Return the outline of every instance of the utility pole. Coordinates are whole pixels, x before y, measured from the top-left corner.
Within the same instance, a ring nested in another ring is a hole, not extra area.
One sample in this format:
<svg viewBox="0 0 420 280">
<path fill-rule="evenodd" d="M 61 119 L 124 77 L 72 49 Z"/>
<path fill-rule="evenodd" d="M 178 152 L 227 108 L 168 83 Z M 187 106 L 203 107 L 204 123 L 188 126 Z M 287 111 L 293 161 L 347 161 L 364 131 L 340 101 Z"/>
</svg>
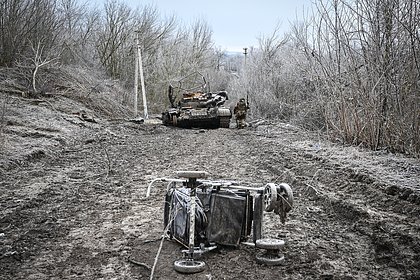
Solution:
<svg viewBox="0 0 420 280">
<path fill-rule="evenodd" d="M 134 86 L 134 118 L 137 118 L 138 114 L 138 70 L 139 66 L 137 56 L 136 54 L 135 61 L 135 69 Z M 136 37 L 136 43 L 138 46 L 138 40 Z"/>
<path fill-rule="evenodd" d="M 248 48 L 244 47 L 246 48 L 243 48 L 244 52 L 243 55 L 244 53 L 244 69 L 246 67 L 247 61 L 247 57 L 248 51 L 247 53 Z"/>
<path fill-rule="evenodd" d="M 139 31 L 136 31 L 137 56 L 135 71 L 135 76 L 136 74 L 135 81 L 135 107 L 134 105 L 136 117 L 137 117 L 137 105 L 138 85 L 138 74 L 140 74 L 140 79 L 142 94 L 143 103 L 144 111 L 144 119 L 148 119 L 148 115 L 147 104 L 145 88 L 144 81 L 144 77 L 142 63 L 142 59 L 140 46 L 139 39 Z"/>
</svg>

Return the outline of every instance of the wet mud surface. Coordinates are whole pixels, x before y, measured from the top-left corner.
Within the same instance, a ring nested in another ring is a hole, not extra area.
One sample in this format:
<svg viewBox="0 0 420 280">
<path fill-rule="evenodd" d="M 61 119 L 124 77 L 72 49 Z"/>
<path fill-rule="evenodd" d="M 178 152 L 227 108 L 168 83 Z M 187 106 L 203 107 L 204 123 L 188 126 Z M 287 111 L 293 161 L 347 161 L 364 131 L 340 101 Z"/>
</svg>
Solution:
<svg viewBox="0 0 420 280">
<path fill-rule="evenodd" d="M 0 279 L 149 279 L 152 268 L 156 262 L 153 279 L 420 279 L 420 164 L 418 160 L 384 152 L 375 152 L 331 143 L 318 136 L 283 123 L 259 122 L 258 126 L 243 129 L 187 130 L 162 126 L 156 118 L 141 124 L 96 117 L 96 123 L 84 121 L 76 113 L 81 104 L 59 98 L 40 103 L 11 97 L 8 101 L 2 124 L 0 170 Z M 265 213 L 263 236 L 286 240 L 284 253 L 286 260 L 283 266 L 266 266 L 257 264 L 255 260 L 256 249 L 245 245 L 236 248 L 222 247 L 204 256 L 206 271 L 193 275 L 182 275 L 173 270 L 173 261 L 180 259 L 182 247 L 172 240 L 163 239 L 163 206 L 165 185 L 157 185 L 152 189 L 150 197 L 146 198 L 147 187 L 151 180 L 160 177 L 174 178 L 176 170 L 206 170 L 212 179 L 234 180 L 246 184 L 262 186 L 269 182 L 286 183 L 292 186 L 295 199 L 294 208 L 289 214 L 284 225 L 275 213 Z"/>
</svg>

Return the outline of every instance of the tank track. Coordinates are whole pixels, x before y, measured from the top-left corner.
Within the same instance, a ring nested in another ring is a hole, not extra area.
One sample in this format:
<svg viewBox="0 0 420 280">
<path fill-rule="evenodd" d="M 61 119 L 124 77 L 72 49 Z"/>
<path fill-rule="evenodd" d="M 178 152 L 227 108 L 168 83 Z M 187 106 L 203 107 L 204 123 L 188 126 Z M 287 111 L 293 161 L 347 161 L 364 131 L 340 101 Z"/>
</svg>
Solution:
<svg viewBox="0 0 420 280">
<path fill-rule="evenodd" d="M 220 128 L 229 128 L 230 126 L 230 117 L 220 117 Z"/>
</svg>

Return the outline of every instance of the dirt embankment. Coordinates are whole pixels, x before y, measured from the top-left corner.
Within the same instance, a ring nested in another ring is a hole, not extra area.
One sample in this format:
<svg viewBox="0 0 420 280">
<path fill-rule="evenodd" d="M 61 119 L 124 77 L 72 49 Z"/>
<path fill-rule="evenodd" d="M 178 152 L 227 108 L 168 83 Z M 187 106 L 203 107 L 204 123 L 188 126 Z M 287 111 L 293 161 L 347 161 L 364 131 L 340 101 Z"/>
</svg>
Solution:
<svg viewBox="0 0 420 280">
<path fill-rule="evenodd" d="M 208 171 L 213 179 L 231 179 L 245 184 L 288 183 L 294 188 L 295 206 L 284 225 L 275 214 L 268 213 L 264 217 L 264 236 L 285 239 L 286 264 L 278 267 L 260 266 L 255 261 L 255 249 L 244 246 L 236 249 L 222 248 L 205 256 L 206 270 L 192 277 L 176 273 L 171 264 L 181 256 L 180 245 L 164 239 L 153 279 L 418 279 L 420 275 L 420 161 L 402 156 L 336 145 L 286 124 L 265 122 L 256 127 L 244 129 L 188 130 L 164 127 L 154 120 L 141 124 L 101 118 L 78 102 L 62 97 L 51 98 L 46 102 L 35 102 L 15 97 L 8 99 L 1 130 L 0 185 L 0 279 L 148 279 L 160 246 L 163 228 L 163 204 L 164 186 L 153 188 L 151 197 L 145 198 L 147 184 L 156 177 L 174 177 L 174 171 L 190 169 Z M 81 108 L 97 122 L 86 121 L 79 113 Z"/>
</svg>

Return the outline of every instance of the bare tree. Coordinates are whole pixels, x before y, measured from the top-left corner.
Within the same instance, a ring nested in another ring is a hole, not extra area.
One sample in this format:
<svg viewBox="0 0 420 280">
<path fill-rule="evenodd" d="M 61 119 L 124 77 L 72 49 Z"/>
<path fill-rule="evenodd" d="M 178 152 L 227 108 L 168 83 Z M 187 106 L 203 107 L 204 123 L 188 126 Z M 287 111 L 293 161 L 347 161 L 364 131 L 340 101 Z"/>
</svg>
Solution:
<svg viewBox="0 0 420 280">
<path fill-rule="evenodd" d="M 190 37 L 191 50 L 190 63 L 199 66 L 202 62 L 206 60 L 205 58 L 206 54 L 212 47 L 212 31 L 209 25 L 205 21 L 201 20 L 197 20 L 191 27 L 191 39 Z"/>
<path fill-rule="evenodd" d="M 59 5 L 59 15 L 63 24 L 62 25 L 62 30 L 60 34 L 60 38 L 62 46 L 61 62 L 69 64 L 70 63 L 94 63 L 93 55 L 94 51 L 93 47 L 95 44 L 95 35 L 98 31 L 99 19 L 99 12 L 97 8 L 89 7 L 88 2 L 82 2 L 75 0 L 60 0 Z"/>
<path fill-rule="evenodd" d="M 49 58 L 44 56 L 44 47 L 41 41 L 39 41 L 36 46 L 31 46 L 33 52 L 33 56 L 31 60 L 33 64 L 32 79 L 32 90 L 34 94 L 38 94 L 38 89 L 36 83 L 37 74 L 41 67 L 43 67 L 53 62 L 59 58 L 57 57 L 53 58 Z"/>
<path fill-rule="evenodd" d="M 121 57 L 124 56 L 124 50 L 132 43 L 130 39 L 133 32 L 133 18 L 131 9 L 126 5 L 115 0 L 110 0 L 105 5 L 105 12 L 103 21 L 97 44 L 97 49 L 101 63 L 106 69 L 109 75 L 115 78 L 120 78 L 122 69 L 121 61 Z"/>
<path fill-rule="evenodd" d="M 44 45 L 44 52 L 50 52 L 56 44 L 61 23 L 57 15 L 57 6 L 54 1 L 42 0 L 37 1 L 19 0 L 3 0 L 0 4 L 0 47 L 2 51 L 0 53 L 0 66 L 12 66 L 18 59 L 32 53 L 31 44 L 42 41 Z"/>
</svg>

